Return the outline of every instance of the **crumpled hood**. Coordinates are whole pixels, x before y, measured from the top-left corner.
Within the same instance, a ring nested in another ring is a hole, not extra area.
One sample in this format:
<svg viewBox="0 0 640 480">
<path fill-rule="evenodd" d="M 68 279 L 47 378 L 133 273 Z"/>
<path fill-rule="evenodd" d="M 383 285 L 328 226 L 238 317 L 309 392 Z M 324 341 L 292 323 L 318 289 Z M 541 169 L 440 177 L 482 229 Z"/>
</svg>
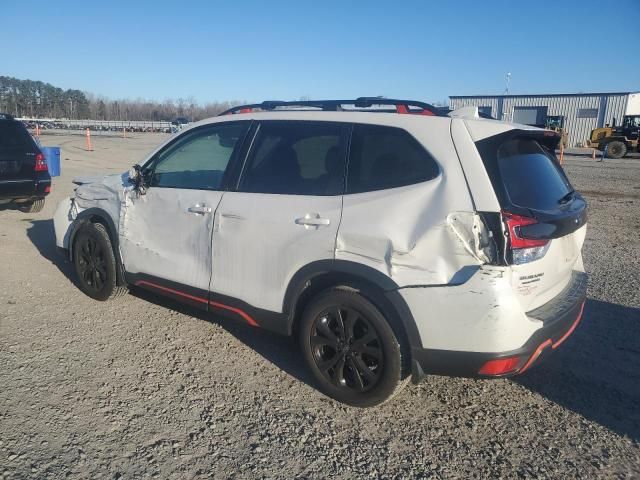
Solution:
<svg viewBox="0 0 640 480">
<path fill-rule="evenodd" d="M 74 178 L 71 182 L 77 185 L 83 185 L 97 183 L 108 185 L 119 184 L 125 185 L 128 184 L 128 172 L 118 174 L 114 174 L 98 176 L 83 176 Z"/>
<path fill-rule="evenodd" d="M 79 185 L 75 191 L 75 196 L 77 204 L 82 208 L 88 208 L 96 205 L 91 205 L 91 203 L 102 201 L 111 201 L 117 204 L 121 202 L 126 188 L 132 186 L 129 182 L 129 175 L 126 173 L 103 176 L 89 177 L 80 177 L 73 180 L 73 183 Z"/>
</svg>

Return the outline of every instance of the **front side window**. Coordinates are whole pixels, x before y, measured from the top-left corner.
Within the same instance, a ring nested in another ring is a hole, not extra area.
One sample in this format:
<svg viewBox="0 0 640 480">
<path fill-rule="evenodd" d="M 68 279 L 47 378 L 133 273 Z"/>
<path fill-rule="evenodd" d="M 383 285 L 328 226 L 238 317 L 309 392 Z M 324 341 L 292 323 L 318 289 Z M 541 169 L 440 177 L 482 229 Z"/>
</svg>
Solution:
<svg viewBox="0 0 640 480">
<path fill-rule="evenodd" d="M 355 125 L 352 136 L 347 181 L 347 193 L 358 193 L 406 186 L 430 180 L 438 176 L 439 168 L 435 161 L 416 139 L 403 129 L 383 126 L 365 125 Z"/>
<path fill-rule="evenodd" d="M 244 192 L 301 195 L 338 195 L 343 193 L 346 140 L 348 125 L 323 122 L 300 122 L 274 121 L 261 123 L 245 166 L 239 189 Z"/>
<path fill-rule="evenodd" d="M 158 154 L 152 168 L 150 186 L 155 187 L 210 190 L 221 190 L 224 174 L 236 147 L 243 137 L 249 123 L 245 121 L 231 124 L 208 126 L 186 133 Z"/>
</svg>

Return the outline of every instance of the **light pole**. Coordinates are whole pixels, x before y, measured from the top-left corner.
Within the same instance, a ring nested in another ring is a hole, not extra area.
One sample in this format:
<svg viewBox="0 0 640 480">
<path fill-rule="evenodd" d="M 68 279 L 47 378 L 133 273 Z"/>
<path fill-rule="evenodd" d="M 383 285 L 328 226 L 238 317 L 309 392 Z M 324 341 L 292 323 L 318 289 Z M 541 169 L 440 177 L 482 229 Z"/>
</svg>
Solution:
<svg viewBox="0 0 640 480">
<path fill-rule="evenodd" d="M 509 86 L 510 82 L 511 74 L 509 71 L 506 75 L 506 85 L 504 95 L 508 95 L 509 93 Z"/>
</svg>

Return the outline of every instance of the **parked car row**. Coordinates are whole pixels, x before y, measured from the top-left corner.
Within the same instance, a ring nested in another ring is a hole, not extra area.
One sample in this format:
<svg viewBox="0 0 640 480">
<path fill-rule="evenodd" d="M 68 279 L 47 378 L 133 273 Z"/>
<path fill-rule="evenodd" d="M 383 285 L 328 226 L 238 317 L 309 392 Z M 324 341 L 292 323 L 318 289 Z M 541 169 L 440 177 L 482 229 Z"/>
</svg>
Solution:
<svg viewBox="0 0 640 480">
<path fill-rule="evenodd" d="M 76 130 L 83 131 L 88 128 L 90 131 L 105 132 L 122 132 L 124 128 L 125 132 L 137 133 L 172 133 L 172 127 L 138 126 L 125 126 L 111 125 L 93 124 L 83 125 L 61 121 L 45 121 L 41 122 L 31 121 L 23 121 L 24 126 L 33 132 L 37 127 L 41 130 Z"/>
</svg>

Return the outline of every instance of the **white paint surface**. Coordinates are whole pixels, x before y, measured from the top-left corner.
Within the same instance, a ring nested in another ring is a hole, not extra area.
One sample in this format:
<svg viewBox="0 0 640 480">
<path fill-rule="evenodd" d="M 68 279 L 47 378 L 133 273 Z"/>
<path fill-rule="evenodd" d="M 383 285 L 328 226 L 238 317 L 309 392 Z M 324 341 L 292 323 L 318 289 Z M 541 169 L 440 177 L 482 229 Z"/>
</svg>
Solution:
<svg viewBox="0 0 640 480">
<path fill-rule="evenodd" d="M 138 195 L 131 191 L 127 196 L 125 210 L 120 223 L 120 246 L 125 269 L 131 273 L 143 273 L 208 291 L 211 274 L 211 238 L 213 226 L 214 213 L 224 192 L 153 187 L 148 189 L 145 195 Z M 209 213 L 193 213 L 188 210 L 194 207 L 201 209 L 210 209 Z"/>
<path fill-rule="evenodd" d="M 216 215 L 216 225 L 213 238 L 213 268 L 212 291 L 238 298 L 254 306 L 281 313 L 284 295 L 291 277 L 302 267 L 314 261 L 334 258 L 335 239 L 340 221 L 342 198 L 338 196 L 313 196 L 226 192 Z M 295 221 L 307 217 L 328 225 L 307 226 Z"/>
</svg>

